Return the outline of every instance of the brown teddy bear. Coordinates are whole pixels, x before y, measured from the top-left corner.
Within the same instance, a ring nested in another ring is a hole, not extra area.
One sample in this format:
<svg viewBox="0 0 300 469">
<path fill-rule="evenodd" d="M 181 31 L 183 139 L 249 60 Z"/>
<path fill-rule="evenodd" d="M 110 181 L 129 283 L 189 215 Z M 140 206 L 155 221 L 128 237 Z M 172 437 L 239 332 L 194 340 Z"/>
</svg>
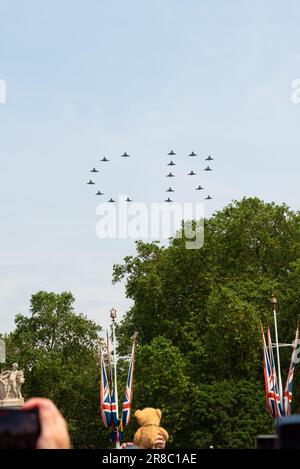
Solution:
<svg viewBox="0 0 300 469">
<path fill-rule="evenodd" d="M 135 416 L 140 427 L 136 432 L 134 436 L 134 444 L 144 449 L 150 449 L 154 447 L 159 431 L 167 442 L 169 438 L 168 432 L 164 428 L 160 427 L 160 423 L 162 415 L 161 409 L 147 408 L 142 409 L 144 410 L 138 410 L 135 412 Z"/>
</svg>

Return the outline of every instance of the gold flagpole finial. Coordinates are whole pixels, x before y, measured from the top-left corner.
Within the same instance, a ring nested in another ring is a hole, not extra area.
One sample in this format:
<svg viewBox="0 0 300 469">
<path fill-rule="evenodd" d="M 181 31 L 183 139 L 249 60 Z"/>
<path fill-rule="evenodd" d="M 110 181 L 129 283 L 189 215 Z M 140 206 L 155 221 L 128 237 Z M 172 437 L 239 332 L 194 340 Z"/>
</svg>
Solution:
<svg viewBox="0 0 300 469">
<path fill-rule="evenodd" d="M 278 303 L 277 298 L 275 294 L 274 292 L 272 295 L 271 302 L 270 300 L 271 304 L 273 310 L 276 309 L 277 303 Z"/>
</svg>

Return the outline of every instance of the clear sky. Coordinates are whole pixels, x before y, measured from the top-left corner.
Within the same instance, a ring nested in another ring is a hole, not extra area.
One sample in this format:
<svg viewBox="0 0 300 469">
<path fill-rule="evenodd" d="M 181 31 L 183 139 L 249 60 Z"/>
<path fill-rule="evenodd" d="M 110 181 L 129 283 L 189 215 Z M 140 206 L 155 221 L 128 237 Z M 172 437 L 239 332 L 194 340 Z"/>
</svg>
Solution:
<svg viewBox="0 0 300 469">
<path fill-rule="evenodd" d="M 99 240 L 96 236 L 96 200 L 94 188 L 86 185 L 91 167 L 100 167 L 102 172 L 97 177 L 98 185 L 109 197 L 128 192 L 134 199 L 160 201 L 167 153 L 172 147 L 183 164 L 184 155 L 194 149 L 200 157 L 190 169 L 201 170 L 204 157 L 211 153 L 215 156 L 214 172 L 196 182 L 207 184 L 214 199 L 205 206 L 207 215 L 229 203 L 233 199 L 256 195 L 267 201 L 285 202 L 294 209 L 300 209 L 299 182 L 300 105 L 291 103 L 292 81 L 300 77 L 300 4 L 298 0 L 120 0 L 8 1 L 0 0 L 0 78 L 6 81 L 8 102 L 0 105 L 0 202 L 1 224 L 0 265 L 0 331 L 12 329 L 15 313 L 27 313 L 31 294 L 41 289 L 53 291 L 72 291 L 76 298 L 76 309 L 103 324 L 107 323 L 109 308 L 114 305 L 122 315 L 129 304 L 124 295 L 124 286 L 111 286 L 112 265 L 134 251 L 134 243 L 128 240 Z M 188 200 L 190 192 L 190 179 L 181 178 L 181 197 Z M 99 156 L 111 156 L 111 166 L 100 166 Z M 118 157 L 125 150 L 134 156 L 124 164 Z"/>
</svg>

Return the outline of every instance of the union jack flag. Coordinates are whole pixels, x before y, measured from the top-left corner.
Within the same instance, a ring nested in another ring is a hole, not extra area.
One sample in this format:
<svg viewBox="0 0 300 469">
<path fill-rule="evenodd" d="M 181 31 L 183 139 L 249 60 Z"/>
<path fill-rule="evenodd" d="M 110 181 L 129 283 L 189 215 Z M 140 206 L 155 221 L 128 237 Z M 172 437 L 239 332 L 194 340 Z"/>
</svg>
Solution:
<svg viewBox="0 0 300 469">
<path fill-rule="evenodd" d="M 100 404 L 101 415 L 104 425 L 111 428 L 111 440 L 117 444 L 122 443 L 123 437 L 123 430 L 130 420 L 133 394 L 133 382 L 135 357 L 136 335 L 134 335 L 131 359 L 130 362 L 126 388 L 123 402 L 122 413 L 122 418 L 120 419 L 118 415 L 117 385 L 113 378 L 109 347 L 109 338 L 107 333 L 107 347 L 109 380 L 108 382 L 102 349 L 100 350 L 101 364 Z"/>
<path fill-rule="evenodd" d="M 111 429 L 111 441 L 118 443 L 122 441 L 122 435 L 120 431 L 120 420 L 118 417 L 118 412 L 115 393 L 113 375 L 111 363 L 110 348 L 109 335 L 107 330 L 107 348 L 108 366 L 109 386 L 111 391 L 110 395 L 111 403 L 111 425 L 110 423 Z"/>
<path fill-rule="evenodd" d="M 131 416 L 131 412 L 133 397 L 133 383 L 134 373 L 135 359 L 136 339 L 136 335 L 135 333 L 133 340 L 132 352 L 126 386 L 123 402 L 122 413 L 122 419 L 123 427 L 125 427 L 129 424 Z"/>
<path fill-rule="evenodd" d="M 107 330 L 107 354 L 108 368 L 108 372 L 109 384 L 111 395 L 112 397 L 113 387 L 113 378 L 111 362 L 110 352 L 110 348 L 109 335 Z"/>
<path fill-rule="evenodd" d="M 272 344 L 270 330 L 268 326 L 267 333 L 268 339 L 269 357 L 270 361 L 271 375 L 272 389 L 274 393 L 275 399 L 277 403 L 275 407 L 276 413 L 276 417 L 280 417 L 284 415 L 284 411 L 282 408 L 280 396 L 279 387 L 277 378 L 275 362 Z"/>
<path fill-rule="evenodd" d="M 289 370 L 288 376 L 284 393 L 284 407 L 285 415 L 291 415 L 291 410 L 292 394 L 293 384 L 294 372 L 297 355 L 297 350 L 299 334 L 298 326 L 297 326 L 295 339 L 293 351 Z"/>
<path fill-rule="evenodd" d="M 117 407 L 115 392 L 115 390 L 113 390 L 111 398 L 111 409 L 112 413 L 111 426 L 111 440 L 114 442 L 118 443 L 122 441 L 122 434 L 120 434 L 120 420 L 117 413 L 118 412 Z"/>
<path fill-rule="evenodd" d="M 112 418 L 112 422 L 115 427 L 118 427 L 119 425 L 119 421 L 117 413 L 117 406 L 116 402 L 115 391 L 113 390 L 111 398 L 111 408 Z"/>
<path fill-rule="evenodd" d="M 101 370 L 100 393 L 100 410 L 103 423 L 105 427 L 110 428 L 112 419 L 111 416 L 111 399 L 106 371 L 103 354 L 102 349 L 100 349 L 100 366 Z"/>
<path fill-rule="evenodd" d="M 272 371 L 268 347 L 267 346 L 263 330 L 261 325 L 261 329 L 263 344 L 264 368 L 264 373 L 266 396 L 267 406 L 271 416 L 275 418 L 281 415 L 280 408 L 279 409 L 280 402 L 280 398 L 275 385 L 276 375 L 275 365 Z M 269 330 L 268 335 L 269 337 Z"/>
</svg>

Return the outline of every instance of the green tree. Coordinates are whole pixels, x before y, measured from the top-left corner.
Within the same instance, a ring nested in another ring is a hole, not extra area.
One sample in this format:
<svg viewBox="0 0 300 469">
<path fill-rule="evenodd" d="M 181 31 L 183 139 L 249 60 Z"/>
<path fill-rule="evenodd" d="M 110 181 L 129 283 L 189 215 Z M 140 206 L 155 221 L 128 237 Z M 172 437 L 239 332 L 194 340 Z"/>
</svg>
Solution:
<svg viewBox="0 0 300 469">
<path fill-rule="evenodd" d="M 258 392 L 261 387 L 259 382 L 247 380 L 233 381 L 222 380 L 224 381 L 217 381 L 211 384 L 201 384 L 193 388 L 193 430 L 189 432 L 190 438 L 190 447 L 195 448 L 208 448 L 212 445 L 216 448 L 249 448 L 254 447 L 255 438 L 258 434 L 274 432 L 274 424 L 265 409 L 265 397 L 263 388 Z"/>
<path fill-rule="evenodd" d="M 211 435 L 226 432 L 225 424 L 234 425 L 236 429 L 232 438 L 217 438 L 217 446 L 240 447 L 252 446 L 255 433 L 272 429 L 272 420 L 265 410 L 261 342 L 259 323 L 272 326 L 273 317 L 269 302 L 272 293 L 276 292 L 280 304 L 279 329 L 283 341 L 293 340 L 300 307 L 300 214 L 291 211 L 285 204 L 265 203 L 257 198 L 245 198 L 229 205 L 205 221 L 205 240 L 203 248 L 198 250 L 188 250 L 185 246 L 185 239 L 172 238 L 168 247 L 160 247 L 158 243 L 137 242 L 137 255 L 126 257 L 123 264 L 114 266 L 114 283 L 126 278 L 126 293 L 134 302 L 118 328 L 119 352 L 127 354 L 129 345 L 128 339 L 136 329 L 141 347 L 152 346 L 154 339 L 159 336 L 169 341 L 169 345 L 176 347 L 179 362 L 186 363 L 185 376 L 190 385 L 189 402 L 197 402 L 197 409 L 204 408 L 200 427 L 175 433 L 172 444 L 176 446 L 185 446 L 187 441 L 206 446 L 211 440 Z M 182 420 L 188 421 L 195 410 L 193 405 L 181 408 Z M 219 414 L 205 404 L 205 399 L 211 402 L 210 393 L 218 402 L 221 410 Z M 289 365 L 291 350 L 283 351 L 285 377 Z M 156 387 L 163 376 L 161 372 L 152 380 Z M 296 387 L 300 387 L 300 376 L 296 368 Z M 168 390 L 173 386 L 170 375 L 165 374 L 169 380 Z M 235 402 L 239 403 L 238 413 L 234 414 Z M 151 379 L 142 376 L 151 387 Z M 159 397 L 163 404 L 164 393 Z M 172 414 L 172 404 L 167 410 Z M 254 408 L 250 412 L 249 401 Z M 209 422 L 215 419 L 213 427 Z M 247 399 L 247 392 L 252 393 Z"/>
<path fill-rule="evenodd" d="M 107 437 L 102 428 L 99 415 L 99 361 L 97 347 L 98 335 L 101 329 L 97 324 L 80 314 L 76 314 L 73 309 L 74 298 L 71 293 L 58 294 L 45 292 L 39 292 L 32 296 L 29 316 L 18 315 L 15 320 L 16 328 L 7 338 L 8 362 L 17 361 L 25 370 L 26 381 L 24 385 L 24 394 L 26 398 L 37 396 L 50 398 L 54 401 L 68 421 L 73 447 L 101 447 L 106 446 Z"/>
<path fill-rule="evenodd" d="M 273 327 L 273 317 L 269 302 L 270 295 L 275 291 L 279 302 L 278 320 L 280 341 L 293 341 L 300 305 L 300 215 L 284 205 L 263 202 L 255 197 L 234 202 L 205 221 L 205 243 L 201 250 L 187 250 L 184 239 L 172 238 L 168 247 L 162 247 L 157 243 L 138 242 L 136 256 L 126 256 L 123 265 L 114 265 L 113 282 L 126 281 L 126 294 L 134 303 L 117 328 L 118 350 L 122 358 L 119 362 L 119 393 L 121 398 L 125 385 L 133 332 L 138 332 L 134 401 L 134 409 L 148 406 L 159 407 L 164 411 L 162 424 L 170 433 L 170 447 L 206 448 L 212 445 L 217 448 L 242 448 L 253 447 L 256 434 L 273 432 L 273 423 L 265 408 L 261 343 L 259 323 Z M 108 434 L 100 422 L 99 409 L 99 368 L 97 344 L 100 327 L 80 314 L 75 314 L 73 307 L 74 297 L 69 293 L 59 294 L 40 292 L 32 296 L 29 316 L 17 315 L 15 329 L 7 338 L 8 362 L 18 361 L 26 372 L 25 396 L 45 396 L 53 399 L 65 416 L 69 424 L 74 447 L 109 447 Z M 299 411 L 300 375 L 296 366 L 293 411 Z M 281 351 L 283 378 L 285 382 L 291 355 L 291 348 Z M 125 438 L 131 440 L 136 427 L 135 419 L 125 431 Z"/>
<path fill-rule="evenodd" d="M 136 380 L 134 403 L 135 408 L 154 407 L 159 407 L 163 413 L 163 419 L 162 424 L 170 433 L 170 444 L 176 447 L 176 441 L 182 441 L 185 424 L 186 415 L 189 407 L 188 400 L 190 383 L 187 370 L 187 362 L 176 346 L 166 339 L 158 336 L 149 344 L 139 347 L 137 351 L 136 374 L 135 380 Z"/>
</svg>

